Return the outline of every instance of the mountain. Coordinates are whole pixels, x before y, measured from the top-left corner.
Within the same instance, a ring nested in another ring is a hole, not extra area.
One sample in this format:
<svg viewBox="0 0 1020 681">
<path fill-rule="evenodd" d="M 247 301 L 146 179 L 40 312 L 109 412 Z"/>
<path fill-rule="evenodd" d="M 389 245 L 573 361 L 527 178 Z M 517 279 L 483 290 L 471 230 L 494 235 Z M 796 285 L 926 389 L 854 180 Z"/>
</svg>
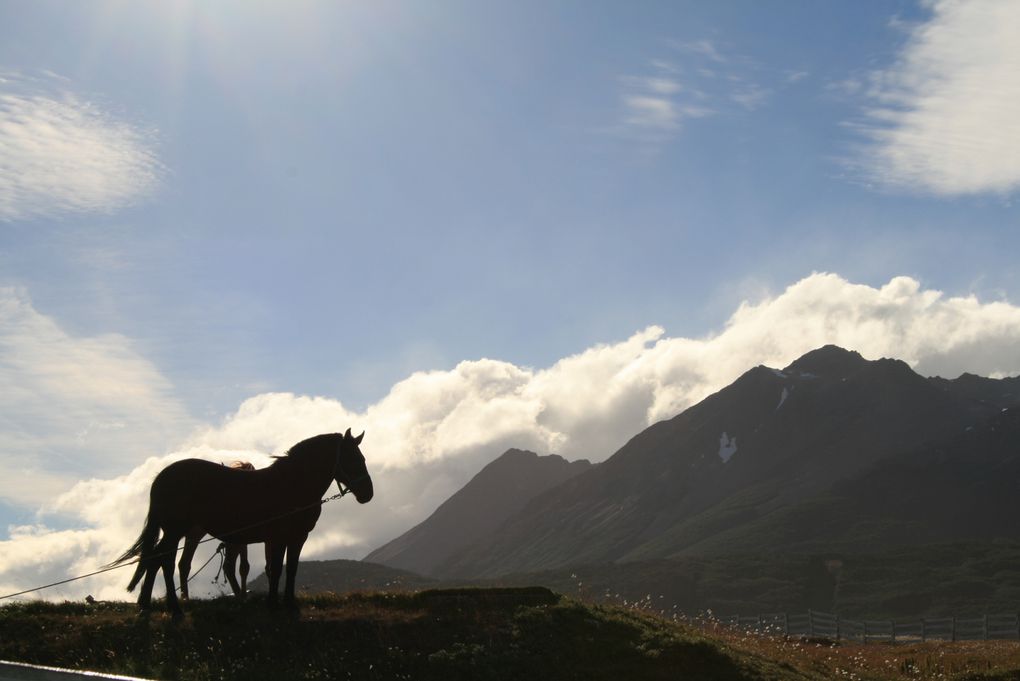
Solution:
<svg viewBox="0 0 1020 681">
<path fill-rule="evenodd" d="M 533 452 L 510 449 L 484 468 L 422 523 L 368 555 L 365 560 L 430 576 L 453 555 L 474 543 L 485 541 L 506 519 L 521 511 L 533 497 L 590 469 L 592 464 L 585 460 L 570 462 L 556 455 L 540 456 Z"/>
<path fill-rule="evenodd" d="M 392 592 L 421 590 L 437 586 L 437 581 L 408 571 L 361 561 L 338 559 L 326 561 L 301 561 L 298 587 L 302 592 L 313 593 L 331 592 L 341 593 L 375 591 L 379 590 Z M 264 593 L 268 591 L 268 580 L 264 571 L 249 583 L 249 590 L 254 593 Z"/>
<path fill-rule="evenodd" d="M 954 380 L 921 377 L 902 361 L 887 359 L 872 361 L 833 345 L 806 354 L 782 370 L 754 367 L 729 386 L 672 419 L 656 424 L 635 436 L 608 460 L 541 490 L 531 486 L 529 500 L 510 494 L 520 508 L 492 499 L 503 478 L 485 475 L 490 486 L 483 488 L 477 478 L 425 522 L 368 559 L 441 577 L 483 578 L 587 565 L 759 551 L 865 551 L 911 543 L 1018 535 L 1011 522 L 1020 508 L 1014 482 L 1020 432 L 1014 432 L 1012 405 L 1020 404 L 1020 380 L 963 376 Z M 443 535 L 449 535 L 440 549 L 431 548 Z"/>
</svg>

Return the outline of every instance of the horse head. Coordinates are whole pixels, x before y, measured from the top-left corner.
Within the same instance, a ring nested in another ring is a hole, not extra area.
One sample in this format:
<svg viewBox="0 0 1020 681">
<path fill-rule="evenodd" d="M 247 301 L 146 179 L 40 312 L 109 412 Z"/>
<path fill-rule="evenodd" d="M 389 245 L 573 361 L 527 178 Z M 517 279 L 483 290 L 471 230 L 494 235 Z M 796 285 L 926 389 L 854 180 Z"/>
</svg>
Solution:
<svg viewBox="0 0 1020 681">
<path fill-rule="evenodd" d="M 334 477 L 341 492 L 351 491 L 359 503 L 366 503 L 372 499 L 374 493 L 373 484 L 365 463 L 365 459 L 360 450 L 359 446 L 365 434 L 353 437 L 349 428 L 339 441 L 334 472 Z"/>
</svg>

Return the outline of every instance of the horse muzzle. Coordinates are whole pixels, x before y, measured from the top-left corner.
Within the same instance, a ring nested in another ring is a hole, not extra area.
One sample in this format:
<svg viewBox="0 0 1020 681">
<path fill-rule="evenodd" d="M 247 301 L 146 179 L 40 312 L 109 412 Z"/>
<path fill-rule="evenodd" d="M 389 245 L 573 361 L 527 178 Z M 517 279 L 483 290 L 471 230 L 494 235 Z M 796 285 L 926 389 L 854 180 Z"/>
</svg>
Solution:
<svg viewBox="0 0 1020 681">
<path fill-rule="evenodd" d="M 345 484 L 338 479 L 336 481 L 339 488 L 344 495 L 352 493 L 356 500 L 362 504 L 366 503 L 372 499 L 374 495 L 373 483 L 367 475 L 355 480 L 350 484 Z"/>
<path fill-rule="evenodd" d="M 368 502 L 374 497 L 374 489 L 370 480 L 364 486 L 357 489 L 351 489 L 358 503 L 363 504 Z"/>
</svg>

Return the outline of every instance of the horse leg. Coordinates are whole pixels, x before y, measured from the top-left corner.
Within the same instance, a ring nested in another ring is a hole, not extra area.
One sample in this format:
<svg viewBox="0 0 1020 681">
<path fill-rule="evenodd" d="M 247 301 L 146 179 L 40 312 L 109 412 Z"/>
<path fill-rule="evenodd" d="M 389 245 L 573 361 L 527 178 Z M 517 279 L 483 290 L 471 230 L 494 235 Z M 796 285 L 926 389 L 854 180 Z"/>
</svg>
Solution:
<svg viewBox="0 0 1020 681">
<path fill-rule="evenodd" d="M 147 611 L 151 609 L 151 596 L 155 581 L 159 568 L 159 558 L 155 554 L 141 558 L 144 571 L 144 576 L 138 599 L 138 606 L 141 611 Z M 158 541 L 153 550 L 154 554 L 158 553 L 161 544 Z"/>
<path fill-rule="evenodd" d="M 188 584 L 191 564 L 195 553 L 204 533 L 203 529 L 197 528 L 188 533 L 185 537 L 185 541 L 178 567 L 180 581 L 181 601 L 189 601 L 189 595 Z"/>
<path fill-rule="evenodd" d="M 267 573 L 269 585 L 269 590 L 268 601 L 271 606 L 275 606 L 277 602 L 280 577 L 282 573 L 286 545 L 279 542 L 274 544 L 266 543 L 267 559 Z"/>
<path fill-rule="evenodd" d="M 286 604 L 291 606 L 295 605 L 295 584 L 301 550 L 307 538 L 307 532 L 293 539 L 287 543 L 286 551 L 287 555 L 287 577 L 284 598 Z"/>
<path fill-rule="evenodd" d="M 246 594 L 247 579 L 250 572 L 250 564 L 248 558 L 248 552 L 246 543 L 238 545 L 240 561 L 240 579 L 241 593 L 238 595 L 243 598 Z"/>
<path fill-rule="evenodd" d="M 235 597 L 239 597 L 243 594 L 241 588 L 238 584 L 236 577 L 236 567 L 238 555 L 238 544 L 226 543 L 224 549 L 225 553 L 224 564 L 224 574 L 230 586 Z"/>
<path fill-rule="evenodd" d="M 184 616 L 176 594 L 176 586 L 174 580 L 174 573 L 177 548 L 181 535 L 177 534 L 164 534 L 163 539 L 156 545 L 156 552 L 158 556 L 159 566 L 163 570 L 166 592 L 167 608 L 174 620 L 179 620 Z"/>
</svg>

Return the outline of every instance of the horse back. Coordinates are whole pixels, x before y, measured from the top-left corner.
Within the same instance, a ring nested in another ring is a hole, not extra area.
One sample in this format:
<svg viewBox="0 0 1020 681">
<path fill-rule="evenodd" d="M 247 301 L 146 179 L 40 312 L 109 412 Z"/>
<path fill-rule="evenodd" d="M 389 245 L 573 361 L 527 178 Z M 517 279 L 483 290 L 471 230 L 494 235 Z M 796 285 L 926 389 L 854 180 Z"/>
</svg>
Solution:
<svg viewBox="0 0 1020 681">
<path fill-rule="evenodd" d="M 300 500 L 281 477 L 270 468 L 255 470 L 238 469 L 199 459 L 185 459 L 169 465 L 154 480 L 150 496 L 150 508 L 166 531 L 184 533 L 195 527 L 203 527 L 206 532 L 224 541 L 250 543 L 279 540 L 300 532 L 308 532 L 314 527 L 321 511 L 317 498 Z"/>
</svg>

